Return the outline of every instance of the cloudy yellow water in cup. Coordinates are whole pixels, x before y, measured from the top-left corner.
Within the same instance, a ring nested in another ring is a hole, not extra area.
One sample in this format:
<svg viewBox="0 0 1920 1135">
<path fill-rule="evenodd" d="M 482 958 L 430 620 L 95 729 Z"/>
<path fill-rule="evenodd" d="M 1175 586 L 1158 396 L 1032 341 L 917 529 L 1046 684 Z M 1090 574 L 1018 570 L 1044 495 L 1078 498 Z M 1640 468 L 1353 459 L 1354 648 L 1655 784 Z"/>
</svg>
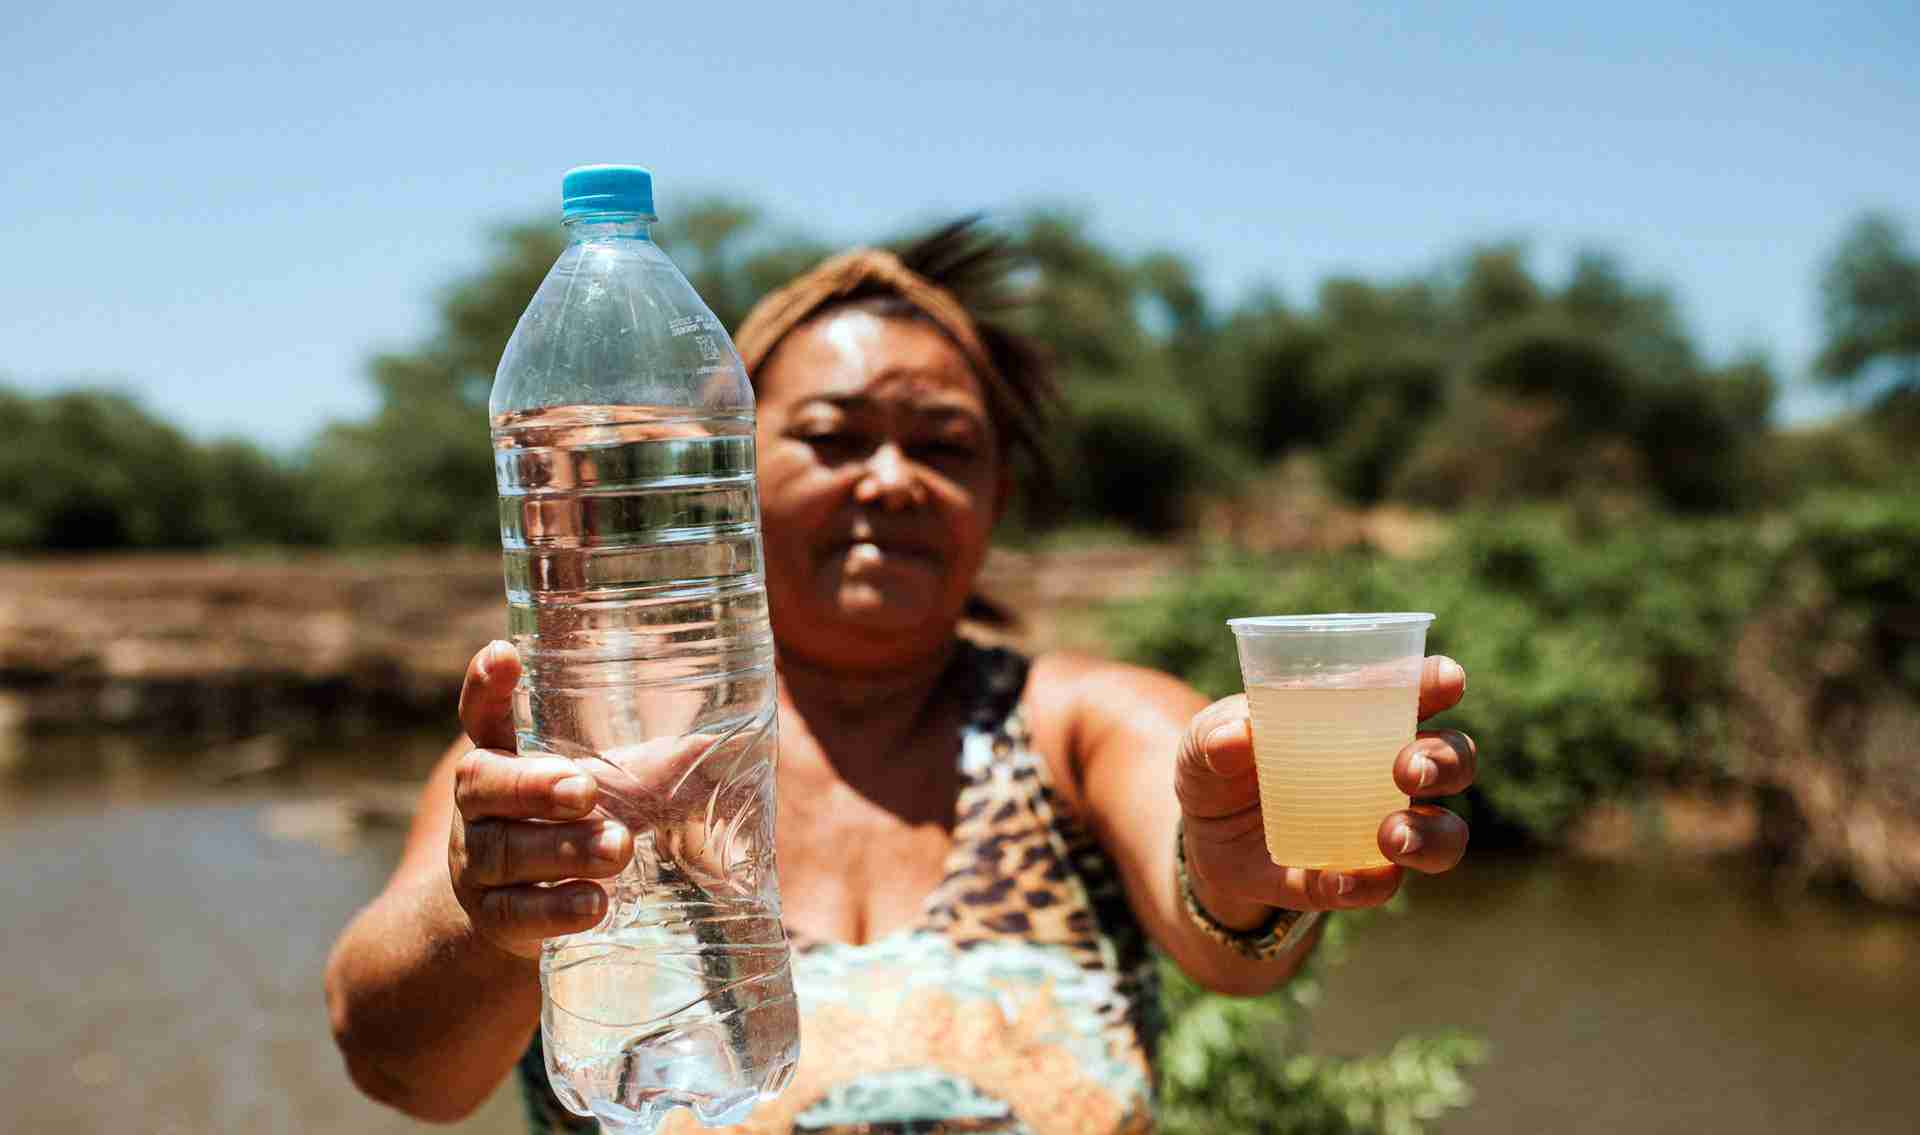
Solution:
<svg viewBox="0 0 1920 1135">
<path fill-rule="evenodd" d="M 1381 820 L 1410 803 L 1392 779 L 1395 756 L 1414 736 L 1429 613 L 1344 613 L 1231 619 L 1251 714 L 1257 778 L 1268 851 L 1276 865 L 1346 871 L 1388 865 L 1376 839 Z"/>
</svg>

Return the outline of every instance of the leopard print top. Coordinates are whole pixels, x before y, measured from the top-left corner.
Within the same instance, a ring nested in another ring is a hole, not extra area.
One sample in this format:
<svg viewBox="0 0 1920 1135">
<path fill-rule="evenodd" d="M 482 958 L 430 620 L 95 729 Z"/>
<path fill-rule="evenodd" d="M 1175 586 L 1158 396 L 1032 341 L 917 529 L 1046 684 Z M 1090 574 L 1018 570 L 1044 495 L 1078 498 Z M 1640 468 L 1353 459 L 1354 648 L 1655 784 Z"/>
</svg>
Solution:
<svg viewBox="0 0 1920 1135">
<path fill-rule="evenodd" d="M 1116 871 L 1093 835 L 1054 786 L 1045 759 L 1033 750 L 1020 705 L 1029 665 L 1023 656 L 966 643 L 955 666 L 971 706 L 961 737 L 961 787 L 945 877 L 928 898 L 915 925 L 870 943 L 853 945 L 794 937 L 794 980 L 802 1015 L 802 1056 L 792 1085 L 731 1130 L 746 1132 L 996 1133 L 1048 1135 L 1147 1131 L 1151 1125 L 1150 1068 L 1158 1003 L 1145 937 L 1131 914 Z M 519 1067 L 535 1134 L 593 1131 L 592 1122 L 566 1113 L 548 1086 L 537 1034 Z M 665 1132 L 699 1131 L 689 1112 L 670 1115 Z"/>
</svg>

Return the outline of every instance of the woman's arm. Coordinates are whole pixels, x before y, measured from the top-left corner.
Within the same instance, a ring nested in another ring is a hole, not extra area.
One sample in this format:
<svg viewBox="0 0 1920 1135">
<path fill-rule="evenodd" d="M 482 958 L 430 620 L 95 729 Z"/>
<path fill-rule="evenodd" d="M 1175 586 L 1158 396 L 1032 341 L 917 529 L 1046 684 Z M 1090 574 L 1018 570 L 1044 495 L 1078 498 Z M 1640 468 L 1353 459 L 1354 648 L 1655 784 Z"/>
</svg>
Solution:
<svg viewBox="0 0 1920 1135">
<path fill-rule="evenodd" d="M 1436 806 L 1419 805 L 1386 818 L 1381 827 L 1382 849 L 1397 866 L 1345 874 L 1274 867 L 1266 855 L 1252 764 L 1251 735 L 1243 696 L 1211 704 L 1185 684 L 1157 672 L 1063 653 L 1040 658 L 1029 689 L 1037 745 L 1063 758 L 1075 799 L 1119 869 L 1132 908 L 1149 934 L 1196 981 L 1219 992 L 1247 995 L 1268 991 L 1294 974 L 1318 937 L 1314 933 L 1284 956 L 1256 962 L 1204 935 L 1188 918 L 1174 875 L 1174 838 L 1183 818 L 1189 873 L 1196 899 L 1216 922 L 1237 930 L 1257 927 L 1278 907 L 1299 910 L 1339 910 L 1380 905 L 1398 889 L 1402 865 L 1426 872 L 1449 870 L 1465 851 L 1465 823 Z M 1424 733 L 1397 758 L 1394 776 L 1411 795 L 1441 795 L 1463 790 L 1473 777 L 1472 744 L 1459 734 Z M 1422 681 L 1421 717 L 1436 713 L 1460 699 L 1465 677 L 1450 660 L 1429 659 Z"/>
<path fill-rule="evenodd" d="M 401 862 L 382 893 L 358 914 L 336 943 L 326 971 L 327 1002 L 333 1031 L 353 1081 L 364 1093 L 420 1119 L 443 1122 L 461 1119 L 484 1101 L 524 1049 L 539 1018 L 538 961 L 506 953 L 476 933 L 453 892 L 445 857 L 452 820 L 454 769 L 459 758 L 473 746 L 462 737 L 439 762 L 423 791 Z"/>
<path fill-rule="evenodd" d="M 326 967 L 326 995 L 332 1027 L 353 1081 L 367 1094 L 421 1119 L 455 1121 L 479 1106 L 515 1064 L 538 1022 L 540 1002 L 537 957 L 542 938 L 587 929 L 600 919 L 606 898 L 598 885 L 580 880 L 615 875 L 632 854 L 631 836 L 616 822 L 587 819 L 598 786 L 562 758 L 515 758 L 508 700 L 519 672 L 512 650 L 497 643 L 474 657 L 461 697 L 461 719 L 468 733 L 439 762 L 424 788 L 399 866 L 380 895 L 342 932 Z M 558 886 L 534 885 L 572 879 Z"/>
</svg>

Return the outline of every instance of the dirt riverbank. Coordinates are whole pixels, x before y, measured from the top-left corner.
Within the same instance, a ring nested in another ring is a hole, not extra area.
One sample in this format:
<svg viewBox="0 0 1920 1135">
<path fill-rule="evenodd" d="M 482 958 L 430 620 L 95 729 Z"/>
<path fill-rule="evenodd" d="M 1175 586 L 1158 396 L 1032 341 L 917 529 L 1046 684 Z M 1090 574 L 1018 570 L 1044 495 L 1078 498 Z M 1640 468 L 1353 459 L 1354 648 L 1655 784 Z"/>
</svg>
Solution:
<svg viewBox="0 0 1920 1135">
<path fill-rule="evenodd" d="M 470 653 L 505 629 L 498 553 L 450 550 L 361 556 L 320 554 L 266 557 L 165 555 L 19 560 L 0 564 L 0 735 L 20 736 L 102 730 L 135 730 L 202 739 L 237 738 L 363 723 L 387 726 L 451 722 L 458 678 Z M 984 592 L 1023 617 L 1018 627 L 992 635 L 1030 649 L 1098 645 L 1097 608 L 1108 600 L 1138 596 L 1186 560 L 1184 553 L 1149 546 L 1034 553 L 995 550 L 985 573 Z"/>
</svg>

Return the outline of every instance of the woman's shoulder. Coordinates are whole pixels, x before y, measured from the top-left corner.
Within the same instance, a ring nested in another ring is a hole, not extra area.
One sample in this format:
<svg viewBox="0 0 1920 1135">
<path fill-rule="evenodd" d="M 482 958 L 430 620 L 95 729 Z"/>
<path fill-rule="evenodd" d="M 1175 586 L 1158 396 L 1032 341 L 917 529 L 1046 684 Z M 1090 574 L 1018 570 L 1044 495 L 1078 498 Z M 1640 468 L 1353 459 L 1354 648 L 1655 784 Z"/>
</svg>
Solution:
<svg viewBox="0 0 1920 1135">
<path fill-rule="evenodd" d="M 1206 698 L 1182 681 L 1163 672 L 1078 651 L 1059 650 L 1042 653 L 1032 660 L 1023 701 L 1036 744 L 1078 774 L 1089 754 L 1117 736 L 1159 736 L 1184 729 L 1190 718 L 1208 703 Z"/>
<path fill-rule="evenodd" d="M 1026 694 L 1031 709 L 1073 715 L 1091 714 L 1095 716 L 1153 707 L 1164 702 L 1185 703 L 1202 697 L 1188 685 L 1171 675 L 1146 667 L 1120 662 L 1082 651 L 1056 650 L 1039 654 L 1031 660 Z"/>
<path fill-rule="evenodd" d="M 1037 692 L 1040 687 L 1056 693 L 1076 692 L 1085 687 L 1140 681 L 1177 681 L 1164 673 L 1145 667 L 1117 661 L 1091 652 L 1058 648 L 1033 655 L 1030 661 L 1030 691 Z"/>
</svg>

